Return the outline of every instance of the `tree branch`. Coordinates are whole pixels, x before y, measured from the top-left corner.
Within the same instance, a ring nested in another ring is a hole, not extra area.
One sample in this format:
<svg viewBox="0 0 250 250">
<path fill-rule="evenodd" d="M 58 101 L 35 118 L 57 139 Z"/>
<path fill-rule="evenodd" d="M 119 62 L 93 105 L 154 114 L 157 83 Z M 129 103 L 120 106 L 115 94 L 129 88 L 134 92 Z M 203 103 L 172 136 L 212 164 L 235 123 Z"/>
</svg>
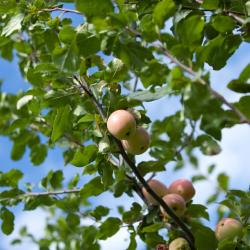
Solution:
<svg viewBox="0 0 250 250">
<path fill-rule="evenodd" d="M 159 48 L 162 52 L 167 57 L 173 62 L 181 68 L 192 76 L 193 76 L 196 81 L 203 85 L 206 85 L 208 88 L 210 92 L 215 98 L 219 100 L 232 110 L 239 118 L 240 119 L 240 123 L 245 123 L 249 125 L 250 125 L 250 120 L 236 107 L 225 99 L 221 94 L 214 90 L 211 86 L 190 67 L 189 67 L 181 62 L 170 53 L 167 49 L 162 46 L 159 47 Z"/>
<path fill-rule="evenodd" d="M 29 192 L 17 195 L 18 196 L 12 197 L 8 197 L 0 199 L 0 202 L 13 199 L 22 199 L 27 197 L 31 197 L 46 196 L 51 196 L 67 194 L 75 193 L 75 194 L 80 192 L 82 190 L 80 189 L 71 189 L 67 190 L 52 191 L 44 192 Z"/>
<path fill-rule="evenodd" d="M 114 137 L 113 138 L 116 143 L 125 162 L 126 162 L 142 185 L 148 192 L 164 209 L 177 225 L 181 228 L 187 239 L 190 245 L 191 249 L 191 250 L 195 250 L 195 241 L 194 237 L 192 233 L 189 229 L 183 222 L 173 211 L 151 188 L 146 181 L 141 175 L 136 166 L 130 159 L 126 152 L 125 151 L 120 141 Z M 88 87 L 84 79 L 82 80 L 85 82 L 80 81 L 75 75 L 74 78 L 82 88 L 83 90 L 89 97 L 91 99 L 97 110 L 105 122 L 106 122 L 106 116 L 104 111 L 101 105 L 100 105 L 95 97 L 91 91 Z"/>
<path fill-rule="evenodd" d="M 51 7 L 53 8 L 48 8 L 42 9 L 37 13 L 48 12 L 61 11 L 65 13 L 72 13 L 80 15 L 84 15 L 82 13 L 76 10 L 72 9 L 63 8 L 59 7 Z"/>
<path fill-rule="evenodd" d="M 60 7 L 51 7 L 53 8 L 48 8 L 42 9 L 37 13 L 48 12 L 61 11 L 64 13 L 71 13 L 79 15 L 83 15 L 84 14 L 78 11 L 73 9 L 69 9 Z M 245 22 L 245 20 L 239 16 L 245 16 L 245 14 L 237 11 L 234 11 L 222 10 L 222 14 L 223 13 L 229 16 L 230 16 L 234 19 L 240 24 L 243 25 Z M 198 8 L 190 6 L 185 6 L 186 5 L 182 6 L 182 8 L 188 10 L 195 10 L 206 11 L 210 11 L 212 10 L 202 8 Z M 202 4 L 202 1 L 198 0 L 196 2 L 200 4 Z M 131 2 L 130 4 L 132 4 Z"/>
</svg>

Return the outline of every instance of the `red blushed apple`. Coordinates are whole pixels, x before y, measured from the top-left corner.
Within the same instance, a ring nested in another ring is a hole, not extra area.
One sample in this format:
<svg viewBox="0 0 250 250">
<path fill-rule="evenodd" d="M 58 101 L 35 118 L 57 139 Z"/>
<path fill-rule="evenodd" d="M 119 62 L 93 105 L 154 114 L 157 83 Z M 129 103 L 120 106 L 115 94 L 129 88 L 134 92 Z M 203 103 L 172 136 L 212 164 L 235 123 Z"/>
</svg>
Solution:
<svg viewBox="0 0 250 250">
<path fill-rule="evenodd" d="M 171 242 L 169 246 L 169 250 L 191 250 L 190 246 L 189 245 L 189 244 L 186 239 L 180 237 L 178 238 L 177 238 Z"/>
<path fill-rule="evenodd" d="M 161 197 L 165 196 L 168 192 L 168 190 L 166 186 L 161 182 L 155 179 L 152 179 L 148 181 L 148 184 L 151 188 L 157 195 Z M 143 186 L 142 191 L 142 192 L 144 196 L 149 203 L 153 205 L 157 205 L 158 203 L 147 191 Z"/>
<path fill-rule="evenodd" d="M 176 194 L 167 194 L 162 198 L 165 203 L 174 211 L 177 216 L 182 216 L 184 214 L 186 207 L 185 201 L 180 195 Z M 168 215 L 162 206 L 160 206 L 160 209 L 162 213 L 165 217 L 169 217 Z"/>
<path fill-rule="evenodd" d="M 143 153 L 149 148 L 150 142 L 150 136 L 147 131 L 143 128 L 141 127 L 137 127 L 135 132 L 131 137 L 126 140 L 122 140 L 122 144 L 125 150 L 130 153 L 134 155 L 138 155 Z"/>
<path fill-rule="evenodd" d="M 109 117 L 107 121 L 107 127 L 109 132 L 115 137 L 120 140 L 129 138 L 135 133 L 136 129 L 136 122 L 134 116 L 129 112 L 125 110 L 116 110 L 118 111 L 114 111 Z"/>
<path fill-rule="evenodd" d="M 174 193 L 178 194 L 182 196 L 186 202 L 192 199 L 195 194 L 195 190 L 193 185 L 192 182 L 186 179 L 179 179 L 175 181 L 169 186 L 169 191 L 170 193 Z"/>
<path fill-rule="evenodd" d="M 242 225 L 238 220 L 231 218 L 224 218 L 217 224 L 215 233 L 218 240 L 221 241 L 228 238 L 228 239 L 232 239 L 241 234 L 243 226 Z"/>
<path fill-rule="evenodd" d="M 155 249 L 156 250 L 169 250 L 168 245 L 164 244 L 158 244 Z"/>
</svg>

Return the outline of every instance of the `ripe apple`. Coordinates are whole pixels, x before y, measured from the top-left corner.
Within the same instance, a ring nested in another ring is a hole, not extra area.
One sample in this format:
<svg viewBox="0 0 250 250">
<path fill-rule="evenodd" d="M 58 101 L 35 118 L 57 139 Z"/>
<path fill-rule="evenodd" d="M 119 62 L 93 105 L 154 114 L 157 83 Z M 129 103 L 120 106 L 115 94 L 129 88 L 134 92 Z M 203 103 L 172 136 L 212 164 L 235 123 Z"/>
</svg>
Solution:
<svg viewBox="0 0 250 250">
<path fill-rule="evenodd" d="M 136 129 L 136 122 L 134 117 L 129 111 L 123 110 L 116 110 L 110 115 L 107 121 L 107 127 L 109 132 L 115 137 L 120 140 L 124 139 L 128 139 L 130 137 L 135 133 Z"/>
<path fill-rule="evenodd" d="M 241 234 L 243 226 L 242 225 L 238 220 L 231 218 L 224 218 L 217 224 L 215 233 L 218 240 L 221 241 L 227 238 L 231 238 L 232 239 Z"/>
<path fill-rule="evenodd" d="M 141 127 L 137 127 L 135 133 L 130 137 L 126 140 L 122 140 L 122 144 L 125 150 L 130 153 L 134 155 L 138 155 L 144 153 L 148 148 L 150 144 L 150 136 L 147 131 L 143 128 Z"/>
<path fill-rule="evenodd" d="M 179 216 L 183 215 L 186 207 L 185 200 L 180 195 L 176 194 L 168 194 L 163 197 L 163 201 L 174 211 L 177 216 Z M 169 217 L 168 215 L 162 206 L 160 206 L 160 209 L 162 213 L 165 217 Z"/>
<path fill-rule="evenodd" d="M 166 186 L 161 182 L 155 179 L 152 179 L 147 182 L 148 184 L 151 188 L 157 195 L 161 197 L 165 196 L 168 192 L 168 190 Z M 158 203 L 148 192 L 143 186 L 142 191 L 142 192 L 144 196 L 148 202 L 154 205 L 157 205 Z"/>
<path fill-rule="evenodd" d="M 192 182 L 186 179 L 179 179 L 175 181 L 169 186 L 169 193 L 174 193 L 178 194 L 182 196 L 186 202 L 192 199 L 192 198 L 195 194 L 195 190 L 193 185 Z"/>
<path fill-rule="evenodd" d="M 180 237 L 178 238 L 177 238 L 171 242 L 169 246 L 169 250 L 191 250 L 191 249 L 187 240 L 181 237 Z"/>
</svg>

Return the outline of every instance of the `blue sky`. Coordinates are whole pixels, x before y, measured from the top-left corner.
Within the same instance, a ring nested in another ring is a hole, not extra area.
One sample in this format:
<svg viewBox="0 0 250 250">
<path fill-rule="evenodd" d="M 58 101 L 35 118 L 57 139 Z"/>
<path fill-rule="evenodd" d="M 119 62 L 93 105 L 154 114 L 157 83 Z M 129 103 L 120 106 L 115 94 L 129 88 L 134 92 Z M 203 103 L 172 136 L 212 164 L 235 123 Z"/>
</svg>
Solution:
<svg viewBox="0 0 250 250">
<path fill-rule="evenodd" d="M 250 164 L 247 160 L 250 154 L 249 140 L 250 136 L 250 131 L 247 125 L 236 126 L 231 129 L 224 129 L 221 145 L 223 150 L 220 155 L 212 157 L 202 156 L 198 151 L 201 171 L 204 171 L 209 164 L 213 163 L 217 163 L 217 169 L 213 177 L 221 171 L 226 171 L 232 178 L 230 183 L 230 187 L 236 189 L 247 189 L 249 184 L 250 176 Z M 71 166 L 64 167 L 62 156 L 62 149 L 57 148 L 49 151 L 46 161 L 40 166 L 33 167 L 29 160 L 29 152 L 26 152 L 23 158 L 17 162 L 10 161 L 10 155 L 12 143 L 6 138 L 0 136 L 0 170 L 4 172 L 12 168 L 21 169 L 25 175 L 24 181 L 35 183 L 37 189 L 39 180 L 51 169 L 63 169 L 66 176 L 70 177 L 79 170 Z M 237 52 L 230 59 L 226 67 L 222 70 L 218 72 L 211 71 L 211 76 L 212 86 L 222 94 L 230 101 L 235 101 L 239 99 L 240 95 L 232 92 L 226 88 L 226 84 L 232 79 L 237 77 L 242 69 L 249 63 L 249 59 L 250 44 L 243 44 Z M 12 250 L 36 249 L 27 242 L 23 246 L 13 247 L 9 245 L 9 241 L 17 235 L 18 229 L 22 225 L 27 224 L 30 230 L 38 236 L 42 234 L 42 230 L 44 223 L 45 215 L 43 211 L 39 209 L 32 212 L 22 212 L 22 204 L 14 210 L 16 214 L 16 227 L 15 231 L 11 237 L 7 237 L 0 232 L 0 250 Z M 1 91 L 12 93 L 26 89 L 30 86 L 24 81 L 20 75 L 16 59 L 12 62 L 3 61 L 0 57 L 0 79 L 4 81 Z M 146 103 L 145 105 L 152 120 L 161 119 L 172 113 L 176 110 L 176 100 L 173 98 L 162 98 L 161 100 L 150 103 Z M 171 170 L 171 166 L 169 166 L 167 171 L 156 176 L 164 182 L 170 183 L 175 179 L 185 176 L 190 177 L 194 172 L 190 166 L 174 174 Z M 193 202 L 197 203 L 204 203 L 214 184 L 213 182 L 198 183 L 195 185 L 197 192 Z M 128 242 L 120 242 L 118 247 L 116 241 L 127 235 L 123 228 L 118 235 L 103 243 L 103 250 L 112 249 L 123 250 L 127 246 Z M 96 204 L 105 204 L 107 199 L 112 200 L 112 207 L 121 203 L 128 208 L 134 200 L 127 197 L 118 199 L 114 199 L 108 194 L 99 196 Z M 213 214 L 218 204 L 214 204 L 209 209 L 210 215 L 212 216 L 211 225 L 215 224 L 216 217 Z M 138 157 L 136 161 L 150 159 L 149 155 L 147 153 Z M 82 17 L 74 16 L 74 24 L 76 25 L 82 21 Z M 134 198 L 139 201 L 138 197 Z M 68 5 L 69 8 L 73 6 Z"/>
</svg>

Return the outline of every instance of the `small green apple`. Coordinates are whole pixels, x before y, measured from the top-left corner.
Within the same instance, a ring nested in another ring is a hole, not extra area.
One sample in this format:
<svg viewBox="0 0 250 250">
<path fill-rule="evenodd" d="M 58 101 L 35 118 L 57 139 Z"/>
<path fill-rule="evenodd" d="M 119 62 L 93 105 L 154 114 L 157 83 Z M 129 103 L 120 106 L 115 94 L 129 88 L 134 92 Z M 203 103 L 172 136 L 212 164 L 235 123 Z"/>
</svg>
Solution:
<svg viewBox="0 0 250 250">
<path fill-rule="evenodd" d="M 225 239 L 232 239 L 241 234 L 243 227 L 241 223 L 237 220 L 232 218 L 224 218 L 217 224 L 215 233 L 218 240 L 219 241 L 221 241 Z"/>
</svg>

